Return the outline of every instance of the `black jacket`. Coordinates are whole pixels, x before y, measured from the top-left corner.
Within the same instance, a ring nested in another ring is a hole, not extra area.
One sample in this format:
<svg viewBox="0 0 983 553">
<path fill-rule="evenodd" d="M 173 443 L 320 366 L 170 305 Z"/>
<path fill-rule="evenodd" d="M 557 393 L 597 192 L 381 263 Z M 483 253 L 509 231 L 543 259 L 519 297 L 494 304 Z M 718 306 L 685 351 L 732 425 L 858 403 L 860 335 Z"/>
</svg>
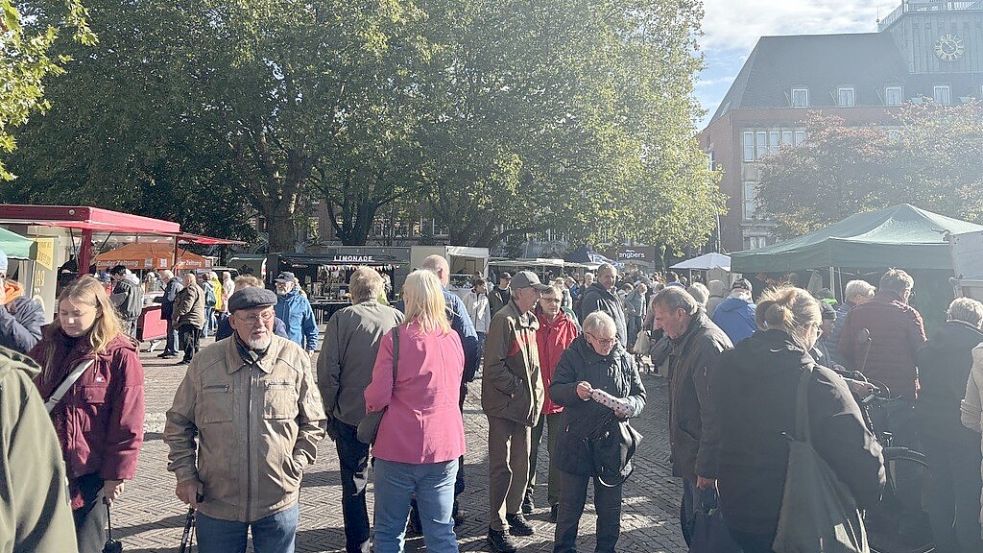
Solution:
<svg viewBox="0 0 983 553">
<path fill-rule="evenodd" d="M 674 475 L 695 481 L 697 476 L 712 478 L 716 470 L 718 426 L 714 422 L 709 389 L 709 377 L 721 352 L 733 348 L 729 337 L 707 317 L 701 309 L 692 319 L 686 333 L 674 340 L 668 340 L 669 348 L 667 375 L 669 379 L 669 427 L 672 470 Z"/>
<path fill-rule="evenodd" d="M 554 403 L 564 406 L 555 460 L 559 469 L 572 474 L 593 475 L 594 470 L 588 450 L 586 435 L 606 419 L 610 420 L 610 409 L 591 400 L 583 401 L 576 393 L 577 382 L 588 381 L 593 388 L 599 388 L 618 398 L 627 398 L 634 408 L 631 416 L 637 416 L 644 409 L 646 394 L 632 356 L 618 344 L 608 356 L 601 356 L 594 351 L 582 334 L 564 352 L 558 364 L 549 389 L 550 397 Z"/>
<path fill-rule="evenodd" d="M 591 312 L 602 311 L 613 317 L 616 325 L 618 340 L 623 347 L 627 347 L 627 329 L 625 315 L 619 298 L 606 289 L 599 283 L 595 282 L 584 292 L 578 314 L 581 324 Z"/>
<path fill-rule="evenodd" d="M 494 286 L 488 293 L 490 314 L 492 318 L 497 312 L 511 301 L 511 288 L 502 289 L 498 286 Z"/>
<path fill-rule="evenodd" d="M 794 433 L 796 390 L 803 370 L 811 365 L 815 369 L 809 393 L 810 425 L 814 447 L 852 493 L 861 507 L 872 505 L 878 501 L 885 479 L 881 447 L 864 425 L 860 410 L 843 379 L 829 369 L 820 366 L 786 333 L 776 329 L 758 332 L 720 356 L 711 384 L 720 430 L 719 470 L 717 474 L 721 508 L 729 527 L 739 531 L 756 534 L 773 534 L 776 530 L 788 461 L 788 440 L 782 433 Z"/>
<path fill-rule="evenodd" d="M 920 387 L 915 410 L 923 431 L 947 441 L 962 443 L 972 443 L 978 450 L 980 439 L 979 435 L 963 426 L 960 419 L 960 402 L 964 398 L 969 374 L 973 364 L 972 349 L 983 342 L 983 333 L 968 324 L 956 321 L 947 321 L 919 352 L 917 357 Z"/>
</svg>

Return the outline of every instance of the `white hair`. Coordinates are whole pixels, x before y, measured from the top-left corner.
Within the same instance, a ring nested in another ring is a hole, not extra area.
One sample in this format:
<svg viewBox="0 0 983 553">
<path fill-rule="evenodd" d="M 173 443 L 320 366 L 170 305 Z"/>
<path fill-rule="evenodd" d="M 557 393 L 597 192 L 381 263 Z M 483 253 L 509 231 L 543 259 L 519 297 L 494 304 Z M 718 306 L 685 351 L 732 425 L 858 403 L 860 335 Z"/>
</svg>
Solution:
<svg viewBox="0 0 983 553">
<path fill-rule="evenodd" d="M 583 322 L 583 328 L 585 333 L 596 333 L 603 330 L 608 330 L 612 333 L 617 333 L 617 328 L 615 322 L 610 315 L 601 311 L 595 311 L 588 315 Z"/>
<path fill-rule="evenodd" d="M 846 300 L 858 297 L 867 298 L 871 297 L 876 293 L 876 288 L 868 282 L 859 279 L 850 281 L 846 284 L 844 292 Z"/>
</svg>

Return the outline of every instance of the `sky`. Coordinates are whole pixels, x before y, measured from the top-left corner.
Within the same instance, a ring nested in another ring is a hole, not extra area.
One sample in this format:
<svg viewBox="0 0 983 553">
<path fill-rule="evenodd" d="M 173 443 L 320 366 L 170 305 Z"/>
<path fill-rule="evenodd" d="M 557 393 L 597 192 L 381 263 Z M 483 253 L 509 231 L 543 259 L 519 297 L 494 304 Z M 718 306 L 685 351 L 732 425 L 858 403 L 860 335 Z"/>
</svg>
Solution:
<svg viewBox="0 0 983 553">
<path fill-rule="evenodd" d="M 701 46 L 705 59 L 705 68 L 696 84 L 696 95 L 706 113 L 704 120 L 697 125 L 702 130 L 726 93 L 759 38 L 763 36 L 806 34 L 824 34 L 877 31 L 877 17 L 884 18 L 901 4 L 901 0 L 704 0 L 703 36 Z"/>
</svg>

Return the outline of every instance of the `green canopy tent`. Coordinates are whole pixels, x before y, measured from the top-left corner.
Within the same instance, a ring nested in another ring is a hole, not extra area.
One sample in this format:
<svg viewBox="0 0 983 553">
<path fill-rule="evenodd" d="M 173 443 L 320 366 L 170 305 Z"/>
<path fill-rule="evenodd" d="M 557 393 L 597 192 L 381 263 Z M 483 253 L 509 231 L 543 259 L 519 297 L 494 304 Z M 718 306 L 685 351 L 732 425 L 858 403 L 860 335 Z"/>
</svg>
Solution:
<svg viewBox="0 0 983 553">
<path fill-rule="evenodd" d="M 13 258 L 32 259 L 36 258 L 36 245 L 34 241 L 1 227 L 0 228 L 0 250 L 3 250 L 6 255 Z"/>
<path fill-rule="evenodd" d="M 779 273 L 837 267 L 859 269 L 876 269 L 888 267 L 900 267 L 912 270 L 952 270 L 952 261 L 946 235 L 983 230 L 982 226 L 929 212 L 907 204 L 902 204 L 877 211 L 858 214 L 815 232 L 764 248 L 731 254 L 732 271 L 742 273 Z"/>
</svg>

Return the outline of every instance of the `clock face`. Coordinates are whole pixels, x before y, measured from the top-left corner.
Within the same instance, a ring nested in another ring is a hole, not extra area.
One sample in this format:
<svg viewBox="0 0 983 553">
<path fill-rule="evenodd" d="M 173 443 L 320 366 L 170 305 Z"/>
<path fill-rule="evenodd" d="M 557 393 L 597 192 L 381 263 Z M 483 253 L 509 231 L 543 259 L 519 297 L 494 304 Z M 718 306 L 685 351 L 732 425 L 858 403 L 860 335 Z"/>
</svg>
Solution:
<svg viewBox="0 0 983 553">
<path fill-rule="evenodd" d="M 945 34 L 937 40 L 934 46 L 934 50 L 937 57 L 944 61 L 955 61 L 963 55 L 965 48 L 961 38 L 953 34 Z"/>
</svg>

